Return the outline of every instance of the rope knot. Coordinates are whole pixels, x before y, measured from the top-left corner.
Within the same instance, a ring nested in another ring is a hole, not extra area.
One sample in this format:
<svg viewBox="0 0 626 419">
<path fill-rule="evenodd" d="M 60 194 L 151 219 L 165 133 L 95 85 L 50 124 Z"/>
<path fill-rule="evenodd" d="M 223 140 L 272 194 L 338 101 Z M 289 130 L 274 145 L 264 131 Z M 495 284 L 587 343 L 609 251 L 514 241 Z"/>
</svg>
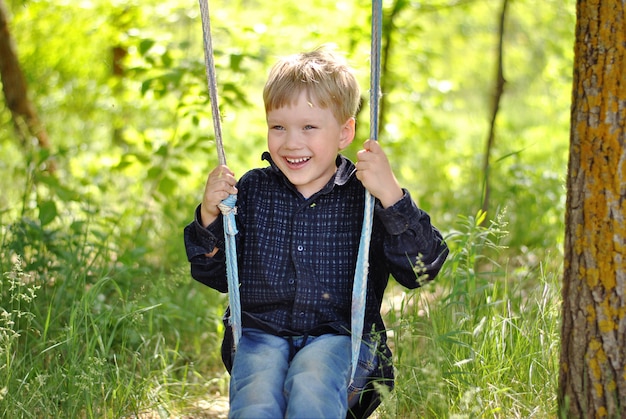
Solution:
<svg viewBox="0 0 626 419">
<path fill-rule="evenodd" d="M 222 201 L 218 206 L 220 210 L 223 215 L 227 215 L 231 214 L 235 215 L 237 214 L 237 210 L 236 203 L 237 199 L 236 195 L 230 195 L 230 196 Z"/>
<path fill-rule="evenodd" d="M 238 232 L 235 219 L 235 215 L 237 214 L 237 207 L 235 206 L 237 199 L 236 195 L 231 194 L 228 198 L 224 199 L 218 206 L 223 215 L 224 219 L 224 230 L 225 234 L 231 236 L 235 236 Z M 233 253 L 236 261 L 236 250 Z"/>
</svg>

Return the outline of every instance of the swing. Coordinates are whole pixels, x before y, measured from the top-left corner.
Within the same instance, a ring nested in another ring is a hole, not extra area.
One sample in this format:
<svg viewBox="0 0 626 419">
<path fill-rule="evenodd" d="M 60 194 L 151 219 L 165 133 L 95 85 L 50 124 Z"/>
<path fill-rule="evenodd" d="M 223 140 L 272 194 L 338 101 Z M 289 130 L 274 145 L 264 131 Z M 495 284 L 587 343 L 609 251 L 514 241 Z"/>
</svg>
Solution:
<svg viewBox="0 0 626 419">
<path fill-rule="evenodd" d="M 372 229 L 375 198 L 365 189 L 364 216 L 353 286 L 351 316 L 351 367 L 350 384 L 354 381 L 361 345 L 364 322 L 367 286 L 369 249 Z M 229 324 L 232 334 L 230 343 L 235 351 L 241 335 L 241 312 L 235 239 L 237 232 L 235 219 L 236 209 L 236 196 L 232 195 L 219 204 L 224 221 L 226 264 L 230 316 Z M 220 165 L 227 165 L 223 145 L 218 100 L 216 74 L 212 44 L 208 0 L 199 0 L 204 40 L 205 66 L 217 152 Z M 382 27 L 382 0 L 372 0 L 371 34 L 370 81 L 370 139 L 377 141 L 378 136 L 380 86 L 380 59 Z M 373 376 L 364 388 L 357 404 L 348 411 L 347 418 L 367 418 L 381 402 L 373 386 Z M 230 338 L 226 335 L 225 340 Z"/>
</svg>

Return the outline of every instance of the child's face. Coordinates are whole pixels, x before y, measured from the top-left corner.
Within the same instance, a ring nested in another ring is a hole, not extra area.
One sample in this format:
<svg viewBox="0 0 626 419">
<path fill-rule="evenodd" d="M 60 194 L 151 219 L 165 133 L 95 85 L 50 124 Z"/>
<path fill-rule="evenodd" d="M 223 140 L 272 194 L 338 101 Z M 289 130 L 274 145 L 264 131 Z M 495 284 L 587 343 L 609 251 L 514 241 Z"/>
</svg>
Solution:
<svg viewBox="0 0 626 419">
<path fill-rule="evenodd" d="M 323 109 L 308 100 L 306 92 L 304 91 L 299 94 L 296 104 L 272 110 L 267 113 L 268 135 L 268 146 L 270 154 L 273 160 L 284 174 L 303 196 L 307 198 L 322 189 L 336 171 L 336 158 L 338 153 L 352 142 L 355 134 L 355 120 L 351 118 L 343 123 L 338 122 L 329 108 Z"/>
</svg>

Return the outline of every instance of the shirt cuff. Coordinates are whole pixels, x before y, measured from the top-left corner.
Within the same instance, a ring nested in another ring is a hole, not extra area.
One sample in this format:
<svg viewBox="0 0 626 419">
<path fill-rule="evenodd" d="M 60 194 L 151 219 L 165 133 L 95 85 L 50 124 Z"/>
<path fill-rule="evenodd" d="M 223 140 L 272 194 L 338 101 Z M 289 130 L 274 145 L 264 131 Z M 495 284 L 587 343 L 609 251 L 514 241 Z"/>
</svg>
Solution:
<svg viewBox="0 0 626 419">
<path fill-rule="evenodd" d="M 409 229 L 412 223 L 415 223 L 421 216 L 422 212 L 413 201 L 408 190 L 403 189 L 404 194 L 402 198 L 393 205 L 387 208 L 383 208 L 379 201 L 376 202 L 375 212 L 389 234 L 394 235 L 400 235 Z"/>
<path fill-rule="evenodd" d="M 212 223 L 205 228 L 202 224 L 201 220 L 200 205 L 198 205 L 195 212 L 194 223 L 196 235 L 200 245 L 205 249 L 207 254 L 212 252 L 216 246 L 218 247 L 219 240 L 217 232 L 223 231 L 222 222 L 222 217 L 220 216 Z"/>
</svg>

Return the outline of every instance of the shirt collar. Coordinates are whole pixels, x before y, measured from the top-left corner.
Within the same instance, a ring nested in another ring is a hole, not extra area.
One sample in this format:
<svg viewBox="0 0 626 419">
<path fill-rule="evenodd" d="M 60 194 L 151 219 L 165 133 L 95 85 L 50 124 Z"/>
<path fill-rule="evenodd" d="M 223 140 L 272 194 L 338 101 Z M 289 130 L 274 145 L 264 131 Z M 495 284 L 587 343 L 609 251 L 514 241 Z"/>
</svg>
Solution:
<svg viewBox="0 0 626 419">
<path fill-rule="evenodd" d="M 336 160 L 337 171 L 322 190 L 319 192 L 326 192 L 332 189 L 334 185 L 341 186 L 346 184 L 356 173 L 356 168 L 350 160 L 341 154 L 338 154 Z M 262 159 L 269 162 L 272 170 L 278 175 L 286 181 L 290 186 L 291 184 L 272 159 L 270 153 L 266 151 L 262 155 Z"/>
</svg>

